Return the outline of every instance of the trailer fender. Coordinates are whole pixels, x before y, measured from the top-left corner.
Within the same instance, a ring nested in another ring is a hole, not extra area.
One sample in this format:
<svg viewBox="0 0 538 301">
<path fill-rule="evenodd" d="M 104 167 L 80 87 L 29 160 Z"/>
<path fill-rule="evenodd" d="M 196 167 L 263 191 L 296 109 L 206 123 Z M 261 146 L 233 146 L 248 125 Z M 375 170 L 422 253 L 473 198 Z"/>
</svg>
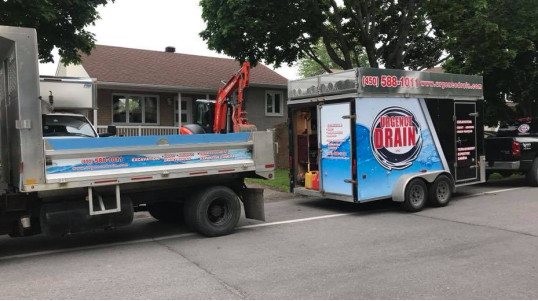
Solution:
<svg viewBox="0 0 538 301">
<path fill-rule="evenodd" d="M 446 171 L 442 171 L 422 172 L 405 174 L 398 179 L 393 189 L 392 196 L 393 201 L 403 203 L 405 199 L 405 191 L 408 183 L 414 179 L 419 178 L 423 179 L 427 183 L 432 184 L 437 178 L 439 176 L 443 174 L 446 175 L 452 179 L 452 184 L 454 181 L 452 175 Z M 452 190 L 455 191 L 454 183 L 453 185 Z"/>
</svg>

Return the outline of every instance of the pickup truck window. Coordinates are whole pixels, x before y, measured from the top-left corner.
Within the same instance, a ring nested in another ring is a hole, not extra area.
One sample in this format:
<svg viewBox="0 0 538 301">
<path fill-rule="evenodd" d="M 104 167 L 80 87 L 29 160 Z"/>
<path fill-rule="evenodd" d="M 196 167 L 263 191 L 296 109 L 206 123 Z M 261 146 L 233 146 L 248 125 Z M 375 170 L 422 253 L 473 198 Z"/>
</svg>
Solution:
<svg viewBox="0 0 538 301">
<path fill-rule="evenodd" d="M 95 138 L 97 136 L 92 127 L 89 123 L 86 118 L 78 116 L 74 116 L 66 115 L 62 116 L 58 115 L 43 115 L 43 137 L 69 137 L 73 136 L 84 137 L 90 137 Z"/>
</svg>

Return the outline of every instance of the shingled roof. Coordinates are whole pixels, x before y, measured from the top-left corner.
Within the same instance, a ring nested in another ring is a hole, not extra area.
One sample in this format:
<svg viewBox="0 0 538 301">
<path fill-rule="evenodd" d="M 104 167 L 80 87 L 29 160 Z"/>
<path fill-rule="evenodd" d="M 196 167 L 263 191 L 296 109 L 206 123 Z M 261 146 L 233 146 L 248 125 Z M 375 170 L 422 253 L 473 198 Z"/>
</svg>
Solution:
<svg viewBox="0 0 538 301">
<path fill-rule="evenodd" d="M 230 59 L 173 53 L 127 48 L 97 45 L 90 56 L 83 55 L 83 66 L 90 77 L 96 78 L 98 82 L 107 82 L 131 84 L 142 84 L 164 86 L 176 86 L 207 89 L 217 89 L 223 80 L 227 81 L 232 75 L 240 69 L 240 65 L 237 61 Z M 283 87 L 287 85 L 287 79 L 264 65 L 260 64 L 251 70 L 251 84 L 274 86 L 278 85 Z"/>
</svg>

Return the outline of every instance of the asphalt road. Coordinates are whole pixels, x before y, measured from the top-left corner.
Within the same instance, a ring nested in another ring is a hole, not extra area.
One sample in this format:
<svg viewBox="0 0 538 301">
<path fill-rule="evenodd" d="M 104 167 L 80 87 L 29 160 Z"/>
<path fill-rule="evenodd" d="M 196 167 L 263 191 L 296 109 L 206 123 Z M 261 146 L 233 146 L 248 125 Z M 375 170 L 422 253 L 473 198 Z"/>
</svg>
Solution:
<svg viewBox="0 0 538 301">
<path fill-rule="evenodd" d="M 0 238 L 0 299 L 292 299 L 514 299 L 538 299 L 538 189 L 526 187 L 523 179 L 511 179 L 482 185 L 462 188 L 448 208 L 429 208 L 418 214 L 404 213 L 396 204 L 386 201 L 357 205 L 334 201 L 291 197 L 285 200 L 268 203 L 266 209 L 268 222 L 263 224 L 242 219 L 239 229 L 231 236 L 209 239 L 187 231 L 183 227 L 162 224 L 141 213 L 132 226 L 113 231 L 76 235 L 64 238 L 33 237 L 20 239 Z"/>
</svg>

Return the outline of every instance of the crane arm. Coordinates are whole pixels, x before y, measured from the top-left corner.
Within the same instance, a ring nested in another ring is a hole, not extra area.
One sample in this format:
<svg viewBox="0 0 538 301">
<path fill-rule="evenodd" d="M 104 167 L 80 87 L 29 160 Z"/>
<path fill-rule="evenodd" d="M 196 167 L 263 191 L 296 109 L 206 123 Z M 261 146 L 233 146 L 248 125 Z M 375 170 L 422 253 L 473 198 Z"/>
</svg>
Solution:
<svg viewBox="0 0 538 301">
<path fill-rule="evenodd" d="M 230 106 L 232 111 L 232 120 L 234 128 L 234 132 L 250 131 L 255 130 L 255 126 L 249 124 L 247 118 L 246 105 L 247 99 L 246 94 L 250 81 L 250 62 L 245 62 L 242 67 L 218 92 L 215 104 L 214 133 L 220 133 L 226 129 L 228 107 Z M 237 100 L 234 99 L 234 94 L 237 90 Z"/>
</svg>

